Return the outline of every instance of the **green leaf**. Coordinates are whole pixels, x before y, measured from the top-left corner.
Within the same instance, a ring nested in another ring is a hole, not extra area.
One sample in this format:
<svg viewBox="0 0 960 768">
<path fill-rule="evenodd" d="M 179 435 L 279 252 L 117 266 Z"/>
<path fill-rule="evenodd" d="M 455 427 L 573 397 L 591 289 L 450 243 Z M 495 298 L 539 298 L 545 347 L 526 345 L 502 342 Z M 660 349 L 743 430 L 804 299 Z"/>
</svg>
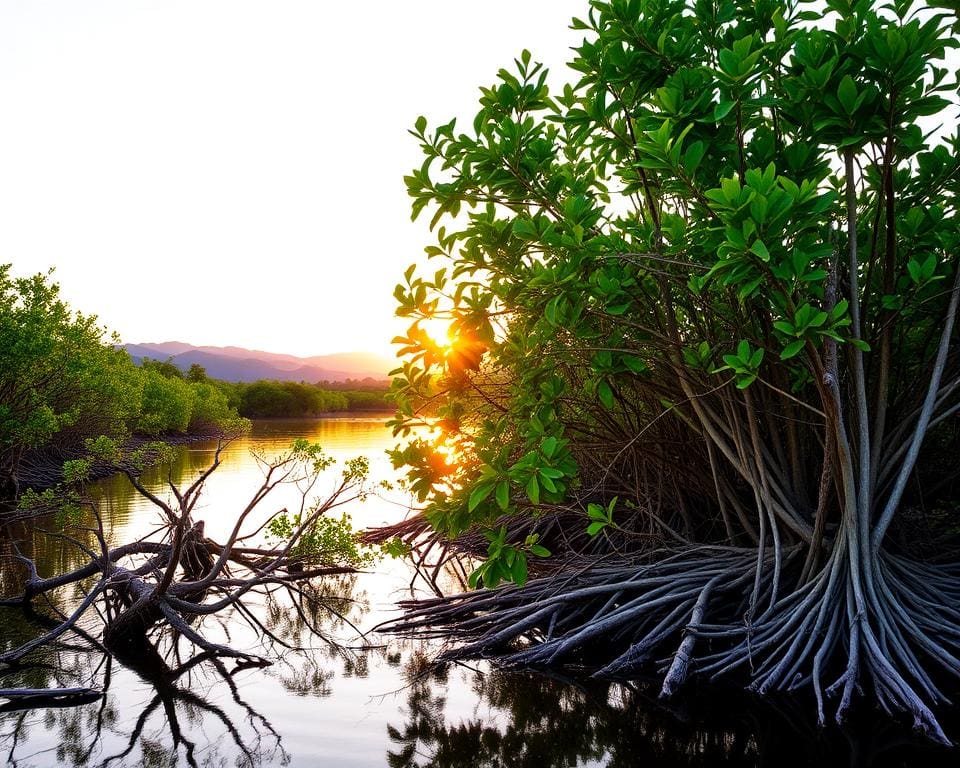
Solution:
<svg viewBox="0 0 960 768">
<path fill-rule="evenodd" d="M 760 240 L 755 240 L 750 248 L 750 251 L 759 257 L 764 262 L 768 262 L 770 259 L 770 254 L 764 243 Z"/>
<path fill-rule="evenodd" d="M 804 339 L 797 339 L 786 345 L 780 354 L 780 360 L 786 360 L 795 357 L 804 347 L 806 343 Z"/>
<path fill-rule="evenodd" d="M 821 326 L 826 322 L 828 318 L 828 313 L 821 311 L 819 311 L 811 318 L 808 324 L 808 327 L 817 328 Z"/>
<path fill-rule="evenodd" d="M 647 366 L 645 362 L 637 356 L 627 355 L 622 358 L 624 366 L 631 372 L 635 374 L 640 374 L 647 370 Z"/>
<path fill-rule="evenodd" d="M 526 485 L 526 492 L 530 502 L 536 505 L 540 503 L 540 487 L 536 475 L 532 475 L 529 479 Z"/>
<path fill-rule="evenodd" d="M 526 583 L 528 576 L 527 560 L 525 555 L 522 551 L 517 551 L 516 556 L 511 567 L 511 575 L 513 582 L 520 586 Z"/>
<path fill-rule="evenodd" d="M 701 141 L 696 141 L 688 147 L 684 155 L 684 168 L 689 176 L 693 176 L 695 173 L 706 151 L 706 145 Z"/>
<path fill-rule="evenodd" d="M 761 275 L 741 285 L 737 293 L 739 299 L 743 300 L 755 294 L 755 293 L 765 278 Z"/>
<path fill-rule="evenodd" d="M 729 76 L 734 77 L 739 74 L 740 60 L 732 50 L 727 49 L 723 49 L 718 52 L 718 58 L 721 70 Z"/>
<path fill-rule="evenodd" d="M 517 218 L 513 224 L 513 234 L 518 237 L 525 240 L 533 240 L 538 237 L 538 233 L 532 221 L 525 218 Z"/>
<path fill-rule="evenodd" d="M 555 436 L 548 436 L 541 441 L 541 450 L 544 456 L 551 459 L 554 455 L 559 442 Z"/>
<path fill-rule="evenodd" d="M 722 356 L 723 361 L 725 362 L 725 366 L 714 369 L 711 373 L 718 373 L 728 369 L 739 370 L 742 368 L 740 358 L 735 355 L 731 355 L 727 354 Z"/>
<path fill-rule="evenodd" d="M 922 282 L 922 267 L 919 262 L 911 258 L 907 265 L 908 272 L 912 281 L 918 285 Z"/>
<path fill-rule="evenodd" d="M 732 110 L 736 103 L 735 101 L 722 101 L 715 106 L 713 115 L 715 122 L 721 122 L 729 113 Z"/>
<path fill-rule="evenodd" d="M 509 500 L 510 496 L 509 485 L 507 481 L 503 480 L 496 485 L 496 501 L 501 510 L 506 511 L 509 505 Z"/>
<path fill-rule="evenodd" d="M 847 115 L 852 115 L 856 107 L 858 93 L 856 85 L 850 75 L 845 75 L 840 82 L 837 93 L 837 97 L 840 103 L 843 107 Z"/>
<path fill-rule="evenodd" d="M 826 278 L 828 275 L 827 271 L 823 269 L 816 269 L 805 273 L 800 276 L 800 280 L 803 282 L 818 282 Z"/>
<path fill-rule="evenodd" d="M 886 294 L 881 297 L 881 303 L 884 309 L 891 311 L 896 311 L 902 308 L 903 304 L 903 297 L 899 295 Z"/>
<path fill-rule="evenodd" d="M 842 317 L 846 314 L 849 307 L 849 302 L 845 299 L 838 302 L 830 312 L 830 320 L 835 321 Z"/>
<path fill-rule="evenodd" d="M 596 521 L 589 524 L 587 528 L 587 535 L 594 536 L 606 527 L 609 524 L 605 521 Z"/>
<path fill-rule="evenodd" d="M 485 571 L 485 566 L 481 566 L 469 574 L 468 581 L 468 585 L 470 589 L 476 589 Z"/>
<path fill-rule="evenodd" d="M 612 409 L 614 405 L 614 397 L 612 389 L 608 383 L 603 379 L 598 385 L 598 395 L 601 402 L 607 409 Z"/>
<path fill-rule="evenodd" d="M 545 316 L 549 324 L 556 326 L 558 323 L 558 306 L 562 298 L 562 294 L 556 296 L 548 302 L 545 308 Z"/>
<path fill-rule="evenodd" d="M 539 544 L 532 544 L 529 550 L 532 555 L 543 558 L 550 557 L 551 555 L 550 551 L 543 546 Z"/>
<path fill-rule="evenodd" d="M 494 483 L 482 483 L 474 488 L 469 498 L 468 505 L 468 512 L 473 512 L 492 492 L 494 488 Z"/>
</svg>

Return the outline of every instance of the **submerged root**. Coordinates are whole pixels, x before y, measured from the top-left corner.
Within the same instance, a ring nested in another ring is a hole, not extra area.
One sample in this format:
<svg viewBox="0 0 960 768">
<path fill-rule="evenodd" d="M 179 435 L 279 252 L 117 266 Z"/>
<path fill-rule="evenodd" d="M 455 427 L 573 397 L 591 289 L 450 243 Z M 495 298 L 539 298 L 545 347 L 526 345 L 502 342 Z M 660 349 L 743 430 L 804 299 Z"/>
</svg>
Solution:
<svg viewBox="0 0 960 768">
<path fill-rule="evenodd" d="M 960 566 L 926 564 L 887 553 L 880 554 L 872 565 L 852 565 L 841 545 L 814 576 L 793 591 L 781 587 L 801 575 L 804 558 L 800 547 L 783 551 L 780 585 L 774 583 L 774 556 L 768 553 L 760 562 L 759 593 L 754 586 L 758 565 L 756 550 L 725 547 L 698 547 L 675 552 L 651 564 L 600 564 L 572 575 L 539 578 L 526 584 L 402 604 L 406 614 L 382 627 L 392 633 L 449 640 L 443 659 L 493 658 L 506 665 L 522 667 L 573 665 L 592 667 L 594 676 L 623 679 L 654 667 L 663 677 L 662 696 L 670 696 L 682 686 L 691 672 L 711 678 L 739 675 L 749 688 L 761 694 L 809 689 L 815 694 L 820 724 L 825 723 L 828 698 L 838 723 L 845 717 L 856 689 L 869 690 L 886 712 L 910 714 L 916 728 L 939 742 L 949 743 L 931 708 L 949 701 L 933 680 L 944 672 L 960 677 Z"/>
</svg>

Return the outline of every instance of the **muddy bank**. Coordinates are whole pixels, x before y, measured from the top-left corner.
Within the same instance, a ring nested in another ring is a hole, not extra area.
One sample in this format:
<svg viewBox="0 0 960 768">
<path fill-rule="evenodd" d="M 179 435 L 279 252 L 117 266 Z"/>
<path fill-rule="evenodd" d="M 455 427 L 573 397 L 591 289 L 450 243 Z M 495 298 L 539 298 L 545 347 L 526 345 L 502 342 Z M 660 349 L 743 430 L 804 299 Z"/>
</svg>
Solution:
<svg viewBox="0 0 960 768">
<path fill-rule="evenodd" d="M 63 462 L 85 457 L 88 453 L 82 445 L 65 448 L 49 446 L 44 448 L 28 451 L 22 459 L 18 475 L 21 490 L 31 489 L 35 491 L 41 491 L 54 487 L 63 481 Z M 209 433 L 196 434 L 173 434 L 154 437 L 140 436 L 133 436 L 124 443 L 124 451 L 132 451 L 148 443 L 159 442 L 174 446 L 180 446 L 215 439 L 216 435 Z M 95 463 L 91 469 L 91 480 L 98 480 L 111 476 L 118 471 L 115 465 L 107 463 Z"/>
</svg>

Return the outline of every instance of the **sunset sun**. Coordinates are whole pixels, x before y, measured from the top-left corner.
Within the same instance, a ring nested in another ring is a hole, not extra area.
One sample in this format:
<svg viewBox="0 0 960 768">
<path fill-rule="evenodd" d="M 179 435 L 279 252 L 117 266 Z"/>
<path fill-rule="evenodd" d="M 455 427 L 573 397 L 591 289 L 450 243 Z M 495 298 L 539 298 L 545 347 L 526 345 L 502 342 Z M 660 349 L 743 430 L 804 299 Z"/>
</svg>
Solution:
<svg viewBox="0 0 960 768">
<path fill-rule="evenodd" d="M 436 317 L 432 317 L 420 321 L 419 326 L 426 334 L 433 343 L 443 350 L 446 355 L 456 342 L 451 333 L 452 320 L 448 318 Z"/>
</svg>

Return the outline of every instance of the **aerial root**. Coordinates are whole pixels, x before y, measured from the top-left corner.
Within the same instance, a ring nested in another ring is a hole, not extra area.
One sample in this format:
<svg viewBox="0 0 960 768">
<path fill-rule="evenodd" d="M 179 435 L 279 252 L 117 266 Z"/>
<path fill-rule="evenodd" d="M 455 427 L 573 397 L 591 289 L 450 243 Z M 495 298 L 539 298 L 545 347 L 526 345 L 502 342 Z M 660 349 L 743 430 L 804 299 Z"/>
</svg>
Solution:
<svg viewBox="0 0 960 768">
<path fill-rule="evenodd" d="M 698 631 L 703 620 L 707 604 L 711 593 L 718 581 L 718 576 L 708 582 L 701 590 L 693 609 L 682 641 L 674 656 L 670 667 L 665 676 L 661 692 L 661 697 L 671 697 L 680 685 L 686 680 Z"/>
<path fill-rule="evenodd" d="M 842 547 L 799 588 L 781 593 L 771 605 L 773 554 L 763 561 L 762 594 L 753 600 L 750 592 L 757 568 L 756 550 L 699 547 L 650 564 L 601 565 L 572 577 L 556 576 L 532 580 L 525 585 L 404 603 L 405 614 L 380 628 L 395 634 L 442 639 L 450 644 L 441 659 L 492 657 L 509 666 L 540 667 L 562 664 L 591 665 L 596 676 L 623 679 L 653 665 L 663 676 L 661 696 L 672 696 L 693 673 L 711 678 L 737 676 L 758 694 L 813 689 L 820 724 L 826 722 L 827 699 L 835 699 L 834 719 L 843 720 L 857 693 L 867 691 L 885 711 L 910 714 L 916 728 L 938 742 L 949 743 L 931 708 L 948 700 L 932 680 L 944 672 L 960 679 L 960 566 L 921 563 L 882 552 L 871 566 L 852 566 Z M 799 575 L 804 557 L 799 549 L 783 551 L 781 585 Z"/>
</svg>

